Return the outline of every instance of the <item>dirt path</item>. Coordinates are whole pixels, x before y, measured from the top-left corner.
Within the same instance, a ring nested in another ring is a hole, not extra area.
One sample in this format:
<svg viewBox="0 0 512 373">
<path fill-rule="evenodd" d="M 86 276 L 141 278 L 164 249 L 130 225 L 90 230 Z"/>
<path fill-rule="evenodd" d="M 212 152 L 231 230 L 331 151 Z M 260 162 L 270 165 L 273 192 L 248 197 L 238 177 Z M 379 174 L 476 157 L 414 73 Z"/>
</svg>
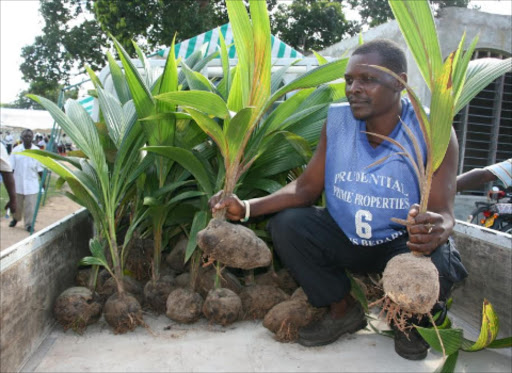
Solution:
<svg viewBox="0 0 512 373">
<path fill-rule="evenodd" d="M 82 207 L 65 196 L 61 195 L 56 196 L 53 196 L 47 200 L 44 206 L 40 206 L 36 220 L 34 233 L 41 230 L 81 208 Z M 2 207 L 2 214 L 0 220 L 0 250 L 3 250 L 24 239 L 30 235 L 24 228 L 23 221 L 19 222 L 16 227 L 13 228 L 7 227 L 12 218 L 5 218 L 5 211 Z"/>
</svg>

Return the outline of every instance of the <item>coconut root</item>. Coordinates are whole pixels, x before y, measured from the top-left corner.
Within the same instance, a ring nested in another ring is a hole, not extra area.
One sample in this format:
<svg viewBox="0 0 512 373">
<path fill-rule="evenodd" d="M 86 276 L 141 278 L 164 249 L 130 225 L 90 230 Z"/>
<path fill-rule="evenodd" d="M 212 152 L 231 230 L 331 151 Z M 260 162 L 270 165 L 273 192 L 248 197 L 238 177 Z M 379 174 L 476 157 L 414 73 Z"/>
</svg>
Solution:
<svg viewBox="0 0 512 373">
<path fill-rule="evenodd" d="M 403 309 L 397 304 L 388 296 L 385 296 L 370 304 L 369 303 L 369 307 L 377 306 L 382 308 L 379 314 L 379 318 L 385 319 L 386 323 L 389 325 L 393 324 L 402 332 L 406 334 L 414 327 L 409 321 L 412 317 L 417 316 L 420 321 L 423 315 L 416 315 Z"/>
</svg>

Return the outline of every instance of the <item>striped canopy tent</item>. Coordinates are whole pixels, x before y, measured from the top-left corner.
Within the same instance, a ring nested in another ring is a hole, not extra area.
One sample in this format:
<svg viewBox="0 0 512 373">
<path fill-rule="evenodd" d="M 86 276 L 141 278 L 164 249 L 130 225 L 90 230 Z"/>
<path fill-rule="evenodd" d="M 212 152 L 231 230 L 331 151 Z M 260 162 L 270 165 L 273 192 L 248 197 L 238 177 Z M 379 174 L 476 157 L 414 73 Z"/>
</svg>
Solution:
<svg viewBox="0 0 512 373">
<path fill-rule="evenodd" d="M 78 100 L 78 101 L 84 108 L 88 114 L 92 116 L 94 104 L 94 98 L 91 96 L 87 96 Z"/>
<path fill-rule="evenodd" d="M 219 31 L 221 32 L 227 45 L 231 45 L 228 51 L 229 58 L 236 58 L 236 50 L 233 41 L 233 36 L 230 23 L 227 23 L 217 28 L 213 29 L 189 39 L 183 41 L 175 45 L 175 52 L 176 58 L 186 59 L 197 50 L 204 50 L 206 56 L 217 51 L 219 44 Z M 295 58 L 304 58 L 303 54 L 294 49 L 276 37 L 271 34 L 271 50 L 272 58 L 280 59 Z M 97 115 L 97 110 L 94 97 L 86 96 L 77 100 L 94 119 Z M 163 48 L 147 57 L 151 60 L 160 60 L 166 58 L 171 48 Z"/>
<path fill-rule="evenodd" d="M 186 59 L 188 57 L 195 51 L 202 48 L 204 44 L 207 44 L 206 53 L 205 55 L 209 55 L 217 50 L 217 46 L 220 46 L 219 37 L 219 30 L 228 46 L 233 43 L 233 35 L 230 23 L 226 23 L 218 28 L 213 29 L 176 44 L 175 49 L 176 58 Z M 303 58 L 302 54 L 271 34 L 272 56 L 274 58 Z M 149 57 L 154 57 L 159 56 L 163 58 L 166 58 L 171 48 L 165 48 L 158 51 Z M 229 49 L 229 58 L 236 58 L 236 52 L 234 44 Z"/>
</svg>

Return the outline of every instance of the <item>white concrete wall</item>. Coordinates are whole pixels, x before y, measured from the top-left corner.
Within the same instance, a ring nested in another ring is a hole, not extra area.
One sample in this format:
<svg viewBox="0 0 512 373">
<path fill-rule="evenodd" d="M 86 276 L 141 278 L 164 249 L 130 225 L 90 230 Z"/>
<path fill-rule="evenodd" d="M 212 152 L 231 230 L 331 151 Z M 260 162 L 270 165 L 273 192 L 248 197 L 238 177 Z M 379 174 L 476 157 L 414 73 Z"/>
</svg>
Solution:
<svg viewBox="0 0 512 373">
<path fill-rule="evenodd" d="M 454 288 L 452 312 L 476 329 L 480 329 L 482 316 L 481 312 L 484 299 L 488 300 L 492 305 L 499 319 L 499 338 L 509 337 L 512 333 L 512 235 L 482 227 L 460 221 L 457 221 L 454 234 L 455 243 L 461 255 L 462 261 L 469 273 L 468 277 Z"/>
</svg>

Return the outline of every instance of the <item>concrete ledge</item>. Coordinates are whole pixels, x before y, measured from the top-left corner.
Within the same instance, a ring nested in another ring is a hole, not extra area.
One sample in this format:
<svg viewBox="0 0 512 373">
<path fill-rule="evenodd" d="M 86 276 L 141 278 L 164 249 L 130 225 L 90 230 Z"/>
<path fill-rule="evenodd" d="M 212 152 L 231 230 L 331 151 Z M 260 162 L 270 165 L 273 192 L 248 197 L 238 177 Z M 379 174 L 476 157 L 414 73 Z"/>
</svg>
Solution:
<svg viewBox="0 0 512 373">
<path fill-rule="evenodd" d="M 0 306 L 0 322 L 1 326 L 0 347 L 0 372 L 18 371 L 50 331 L 54 323 L 53 312 L 53 304 L 57 296 L 66 288 L 72 285 L 77 269 L 78 260 L 89 253 L 88 243 L 93 233 L 93 228 L 87 209 L 82 209 L 74 213 L 3 251 L 0 258 L 1 293 Z"/>
<path fill-rule="evenodd" d="M 512 333 L 512 235 L 457 220 L 454 234 L 454 238 L 457 248 L 461 254 L 462 260 L 469 273 L 468 277 L 454 289 L 453 294 L 454 301 L 452 311 L 473 327 L 479 330 L 481 325 L 481 314 L 484 298 L 490 301 L 500 320 L 500 338 L 509 337 Z"/>
</svg>

